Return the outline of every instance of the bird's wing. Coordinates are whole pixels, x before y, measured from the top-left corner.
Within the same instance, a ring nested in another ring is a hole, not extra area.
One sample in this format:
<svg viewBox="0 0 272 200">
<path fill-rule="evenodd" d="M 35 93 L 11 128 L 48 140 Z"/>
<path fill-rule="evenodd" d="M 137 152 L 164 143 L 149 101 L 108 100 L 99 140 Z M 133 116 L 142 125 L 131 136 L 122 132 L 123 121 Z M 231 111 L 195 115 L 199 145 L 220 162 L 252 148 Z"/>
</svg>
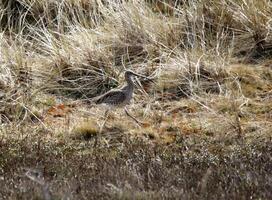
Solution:
<svg viewBox="0 0 272 200">
<path fill-rule="evenodd" d="M 121 90 L 112 90 L 100 96 L 94 98 L 93 100 L 96 104 L 100 104 L 104 103 L 109 104 L 116 104 L 120 103 L 124 101 L 126 97 L 125 93 Z"/>
</svg>

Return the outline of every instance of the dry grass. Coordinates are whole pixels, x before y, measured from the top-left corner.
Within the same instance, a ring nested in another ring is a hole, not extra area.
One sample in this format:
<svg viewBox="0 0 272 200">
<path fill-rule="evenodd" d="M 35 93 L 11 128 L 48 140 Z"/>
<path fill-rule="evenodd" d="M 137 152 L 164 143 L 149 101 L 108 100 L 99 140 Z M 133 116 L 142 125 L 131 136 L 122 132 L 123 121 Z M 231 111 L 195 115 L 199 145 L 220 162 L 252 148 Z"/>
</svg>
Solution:
<svg viewBox="0 0 272 200">
<path fill-rule="evenodd" d="M 227 1 L 223 0 L 173 1 L 131 1 L 73 0 L 55 1 L 18 0 L 0 2 L 0 177 L 0 198 L 7 199 L 87 199 L 93 198 L 110 199 L 271 199 L 272 118 L 271 17 L 272 6 L 269 0 Z M 145 123 L 140 127 L 127 117 L 121 109 L 112 112 L 100 136 L 99 129 L 103 121 L 103 108 L 90 105 L 87 100 L 123 83 L 123 71 L 128 68 L 154 78 L 155 84 L 141 83 L 143 87 L 138 87 L 131 108 L 131 113 Z"/>
<path fill-rule="evenodd" d="M 79 139 L 83 139 L 87 140 L 97 136 L 99 133 L 99 127 L 92 121 L 85 121 L 80 123 L 75 127 L 73 131 L 72 138 Z"/>
</svg>

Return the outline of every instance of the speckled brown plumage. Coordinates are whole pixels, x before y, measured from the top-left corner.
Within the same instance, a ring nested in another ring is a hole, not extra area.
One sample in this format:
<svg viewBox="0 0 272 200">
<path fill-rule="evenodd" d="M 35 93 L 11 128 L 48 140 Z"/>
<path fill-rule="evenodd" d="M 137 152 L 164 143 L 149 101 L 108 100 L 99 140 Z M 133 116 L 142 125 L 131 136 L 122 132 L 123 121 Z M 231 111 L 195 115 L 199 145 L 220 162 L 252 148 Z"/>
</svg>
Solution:
<svg viewBox="0 0 272 200">
<path fill-rule="evenodd" d="M 132 80 L 132 76 L 137 76 L 146 78 L 146 77 L 135 73 L 130 70 L 127 70 L 125 73 L 125 79 L 127 83 L 126 85 L 119 89 L 113 89 L 107 92 L 106 93 L 92 99 L 92 103 L 93 102 L 97 104 L 106 104 L 112 106 L 119 107 L 124 106 L 130 103 L 130 99 L 131 100 L 133 95 L 134 85 Z"/>
<path fill-rule="evenodd" d="M 111 90 L 106 93 L 93 99 L 93 102 L 97 104 L 103 104 L 101 103 L 117 106 L 117 104 L 121 104 L 121 102 L 124 102 L 126 98 L 126 95 L 124 91 L 120 90 Z"/>
</svg>

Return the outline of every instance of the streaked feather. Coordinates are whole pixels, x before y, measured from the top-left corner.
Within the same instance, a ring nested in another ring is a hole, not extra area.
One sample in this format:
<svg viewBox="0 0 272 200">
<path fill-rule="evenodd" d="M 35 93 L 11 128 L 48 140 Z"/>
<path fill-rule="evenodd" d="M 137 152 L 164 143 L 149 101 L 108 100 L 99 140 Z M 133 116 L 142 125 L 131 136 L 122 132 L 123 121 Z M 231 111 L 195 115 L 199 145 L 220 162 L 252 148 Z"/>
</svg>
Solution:
<svg viewBox="0 0 272 200">
<path fill-rule="evenodd" d="M 130 70 L 127 70 L 125 73 L 125 79 L 127 83 L 126 85 L 119 89 L 114 89 L 107 92 L 106 93 L 92 99 L 91 101 L 97 104 L 106 104 L 114 106 L 123 106 L 130 103 L 130 101 L 132 98 L 134 86 L 133 85 L 132 76 L 137 76 L 147 78 L 143 76 L 135 73 Z"/>
<path fill-rule="evenodd" d="M 111 105 L 116 105 L 124 103 L 126 100 L 126 95 L 124 91 L 120 90 L 111 90 L 106 93 L 97 97 L 91 100 L 97 104 L 103 104 L 103 103 Z"/>
</svg>

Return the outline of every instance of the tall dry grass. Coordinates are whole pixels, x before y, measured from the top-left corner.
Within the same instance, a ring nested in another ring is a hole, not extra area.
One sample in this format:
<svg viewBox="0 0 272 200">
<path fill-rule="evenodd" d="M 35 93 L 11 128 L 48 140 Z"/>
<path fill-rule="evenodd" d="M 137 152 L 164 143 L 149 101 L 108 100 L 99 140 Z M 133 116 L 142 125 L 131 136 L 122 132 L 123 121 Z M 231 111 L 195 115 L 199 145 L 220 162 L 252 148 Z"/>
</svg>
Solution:
<svg viewBox="0 0 272 200">
<path fill-rule="evenodd" d="M 12 46 L 16 45 L 29 51 L 36 60 L 35 64 L 27 66 L 41 75 L 48 84 L 48 90 L 63 90 L 62 93 L 78 97 L 91 97 L 117 85 L 120 73 L 126 68 L 133 68 L 150 74 L 158 69 L 161 73 L 174 63 L 178 66 L 177 70 L 183 78 L 194 77 L 186 82 L 187 87 L 200 75 L 200 66 L 209 66 L 203 62 L 216 62 L 210 68 L 214 71 L 220 71 L 233 59 L 240 59 L 245 61 L 256 62 L 270 56 L 270 16 L 271 4 L 267 1 L 226 1 L 222 0 L 206 1 L 195 1 L 183 3 L 156 2 L 132 1 L 128 2 L 122 1 L 28 1 L 22 0 L 20 1 L 3 1 L 1 7 L 1 24 L 3 43 L 7 42 Z M 13 56 L 11 59 L 16 60 Z"/>
</svg>

